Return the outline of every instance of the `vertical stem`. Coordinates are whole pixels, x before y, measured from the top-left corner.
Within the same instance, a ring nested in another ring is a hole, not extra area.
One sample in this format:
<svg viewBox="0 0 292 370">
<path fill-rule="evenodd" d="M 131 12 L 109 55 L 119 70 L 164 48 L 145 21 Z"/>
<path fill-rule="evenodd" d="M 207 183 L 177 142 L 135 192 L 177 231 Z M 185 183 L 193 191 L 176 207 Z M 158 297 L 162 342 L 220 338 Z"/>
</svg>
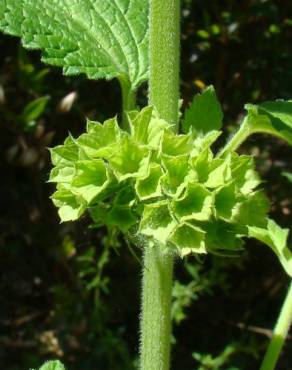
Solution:
<svg viewBox="0 0 292 370">
<path fill-rule="evenodd" d="M 292 322 L 292 280 L 289 289 L 281 310 L 279 317 L 274 330 L 273 335 L 262 363 L 260 370 L 274 370 L 282 349 L 287 335 Z"/>
<path fill-rule="evenodd" d="M 169 255 L 162 255 L 158 247 L 145 248 L 144 259 L 142 302 L 141 342 L 141 369 L 146 370 L 169 370 L 171 323 L 170 315 L 171 311 L 172 274 L 173 266 L 173 257 Z"/>
<path fill-rule="evenodd" d="M 171 300 L 173 265 L 173 259 L 171 255 L 162 254 L 158 246 L 145 246 L 144 257 L 142 293 L 141 336 L 140 350 L 141 354 L 140 370 L 169 370 L 170 362 L 171 310 Z M 160 117 L 175 125 L 177 132 L 178 124 L 179 80 L 179 61 L 180 15 L 180 0 L 150 0 L 150 64 L 149 95 L 150 103 L 154 105 Z"/>
<path fill-rule="evenodd" d="M 121 125 L 124 130 L 129 131 L 129 124 L 126 112 L 133 110 L 136 106 L 136 100 L 135 91 L 132 90 L 130 82 L 120 79 L 121 92 L 122 96 L 122 125 Z"/>
<path fill-rule="evenodd" d="M 180 0 L 150 0 L 150 64 L 149 93 L 150 103 L 154 105 L 162 118 L 178 126 L 179 83 L 179 71 L 180 29 Z"/>
</svg>

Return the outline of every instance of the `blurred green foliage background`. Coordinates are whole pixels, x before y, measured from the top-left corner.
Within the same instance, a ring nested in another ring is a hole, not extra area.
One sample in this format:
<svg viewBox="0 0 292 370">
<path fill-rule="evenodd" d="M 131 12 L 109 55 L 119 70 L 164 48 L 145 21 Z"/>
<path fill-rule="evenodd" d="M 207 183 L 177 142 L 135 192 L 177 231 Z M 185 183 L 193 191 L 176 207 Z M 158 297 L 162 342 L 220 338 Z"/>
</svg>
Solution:
<svg viewBox="0 0 292 370">
<path fill-rule="evenodd" d="M 60 358 L 70 370 L 129 370 L 137 368 L 138 345 L 141 250 L 135 250 L 136 258 L 118 235 L 110 234 L 104 229 L 90 229 L 88 220 L 60 225 L 56 212 L 49 198 L 53 190 L 51 184 L 46 183 L 50 169 L 48 147 L 62 143 L 70 131 L 74 136 L 85 130 L 85 117 L 101 121 L 120 112 L 120 92 L 117 82 L 89 81 L 82 76 L 75 78 L 64 78 L 59 70 L 41 64 L 39 52 L 25 52 L 17 39 L 0 34 L 0 117 L 1 173 L 0 190 L 0 369 L 25 370 L 39 366 L 45 359 Z M 273 255 L 268 249 L 254 242 L 248 242 L 247 249 L 241 259 L 225 259 L 208 256 L 202 260 L 191 259 L 176 262 L 176 279 L 173 292 L 173 370 L 217 370 L 256 370 L 268 340 L 287 286 L 287 279 Z M 182 7 L 182 71 L 181 91 L 185 107 L 195 94 L 209 84 L 214 84 L 225 113 L 225 140 L 236 128 L 241 117 L 244 103 L 292 97 L 292 3 L 288 0 L 224 0 L 219 1 L 185 0 Z M 291 194 L 292 151 L 286 144 L 271 137 L 253 137 L 241 150 L 255 156 L 272 204 L 272 215 L 282 226 L 291 227 L 292 200 Z M 290 334 L 278 370 L 292 370 L 292 339 Z M 147 86 L 139 91 L 138 103 L 142 106 L 147 102 Z"/>
</svg>

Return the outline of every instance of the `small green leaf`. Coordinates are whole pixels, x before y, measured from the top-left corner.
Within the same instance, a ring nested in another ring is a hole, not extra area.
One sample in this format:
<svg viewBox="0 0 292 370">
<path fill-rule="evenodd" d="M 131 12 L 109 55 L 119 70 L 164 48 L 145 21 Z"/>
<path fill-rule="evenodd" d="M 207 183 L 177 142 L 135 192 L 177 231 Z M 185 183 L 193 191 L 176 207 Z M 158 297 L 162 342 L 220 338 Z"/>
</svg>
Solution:
<svg viewBox="0 0 292 370">
<path fill-rule="evenodd" d="M 216 216 L 225 220 L 230 220 L 232 217 L 232 212 L 237 202 L 236 192 L 234 183 L 232 182 L 227 185 L 223 186 L 218 189 L 215 190 L 215 208 Z"/>
<path fill-rule="evenodd" d="M 144 210 L 140 224 L 139 232 L 149 237 L 155 241 L 164 245 L 165 245 L 170 235 L 176 224 L 169 210 L 168 203 L 166 202 L 160 202 L 148 205 L 145 205 Z"/>
<path fill-rule="evenodd" d="M 255 238 L 262 242 L 271 248 L 278 258 L 282 265 L 285 270 L 290 277 L 292 277 L 292 254 L 287 245 L 287 241 L 289 230 L 287 229 L 283 229 L 276 224 L 273 220 L 268 220 L 267 228 L 252 227 L 248 227 L 248 233 L 249 237 Z"/>
<path fill-rule="evenodd" d="M 156 150 L 159 146 L 161 141 L 161 139 L 165 132 L 167 132 L 171 130 L 172 126 L 171 124 L 164 120 L 159 117 L 157 112 L 154 109 L 152 118 L 150 122 L 149 121 L 148 134 L 148 146 Z"/>
<path fill-rule="evenodd" d="M 79 161 L 75 164 L 76 172 L 72 181 L 70 189 L 75 195 L 79 196 L 84 199 L 87 204 L 89 204 L 100 194 L 105 190 L 110 183 L 110 177 L 106 166 L 103 160 L 97 159 L 93 159 L 89 160 Z"/>
<path fill-rule="evenodd" d="M 199 184 L 188 184 L 187 188 L 184 194 L 180 197 L 173 201 L 172 205 L 172 209 L 174 213 L 179 219 L 183 220 L 207 220 L 210 218 L 212 211 L 213 198 L 210 192 L 203 186 Z"/>
<path fill-rule="evenodd" d="M 215 91 L 213 86 L 208 86 L 202 93 L 195 96 L 193 101 L 190 106 L 186 111 L 182 123 L 184 132 L 187 133 L 192 129 L 193 132 L 206 134 L 207 133 L 214 130 L 220 130 L 222 126 L 223 115 L 222 110 L 220 104 L 217 99 Z"/>
<path fill-rule="evenodd" d="M 136 142 L 143 144 L 148 144 L 149 138 L 149 126 L 152 116 L 153 112 L 153 108 L 152 106 L 148 106 L 144 108 L 139 112 L 130 112 L 131 113 L 133 118 L 129 119 L 131 126 L 131 134 Z M 133 113 L 135 114 L 135 117 L 133 117 Z"/>
<path fill-rule="evenodd" d="M 28 48 L 43 50 L 43 62 L 62 67 L 65 74 L 70 75 L 84 73 L 91 79 L 105 78 L 110 79 L 116 77 L 122 82 L 129 81 L 133 90 L 147 78 L 148 66 L 148 0 L 73 0 L 69 1 L 41 0 L 0 0 L 0 29 L 5 32 L 22 38 L 23 45 Z"/>
<path fill-rule="evenodd" d="M 204 185 L 209 188 L 216 188 L 222 186 L 227 182 L 228 182 L 232 179 L 231 174 L 230 161 L 228 160 L 229 159 L 223 160 L 217 158 L 210 162 L 209 168 L 209 172 L 207 180 Z"/>
<path fill-rule="evenodd" d="M 199 228 L 189 223 L 185 222 L 177 226 L 171 235 L 170 240 L 176 247 L 181 257 L 193 253 L 206 253 L 205 245 L 204 240 L 205 236 L 205 232 Z"/>
<path fill-rule="evenodd" d="M 60 145 L 50 149 L 51 157 L 52 162 L 54 166 L 61 166 L 59 165 L 68 166 L 72 166 L 72 162 L 75 162 L 78 158 L 78 154 L 79 150 L 78 147 L 70 135 L 66 140 L 65 139 L 64 145 Z"/>
<path fill-rule="evenodd" d="M 21 114 L 21 118 L 24 122 L 28 123 L 36 120 L 41 116 L 45 109 L 49 100 L 49 96 L 45 96 L 40 98 L 36 99 L 31 102 L 26 106 Z"/>
<path fill-rule="evenodd" d="M 274 135 L 281 138 L 286 141 L 292 146 L 292 101 L 284 101 L 280 100 L 272 102 L 267 102 L 257 105 L 248 104 L 244 107 L 246 107 L 248 113 L 247 118 L 247 125 L 251 133 L 256 133 L 260 132 L 267 133 Z"/>
<path fill-rule="evenodd" d="M 51 198 L 55 206 L 59 208 L 58 212 L 61 220 L 61 222 L 72 221 L 77 220 L 84 212 L 86 208 L 85 204 L 73 194 L 62 185 L 59 183 L 56 191 Z"/>
<path fill-rule="evenodd" d="M 146 177 L 139 179 L 138 180 L 136 184 L 136 191 L 138 196 L 141 200 L 145 200 L 150 198 L 154 198 L 162 195 L 160 181 L 161 177 L 163 173 L 160 165 L 156 164 L 151 164 L 150 166 L 149 173 Z"/>
<path fill-rule="evenodd" d="M 58 183 L 59 182 L 64 183 L 68 183 L 69 185 L 73 179 L 76 172 L 76 168 L 73 166 L 67 165 L 69 166 L 59 166 L 55 167 L 51 170 L 50 177 L 48 182 L 54 182 Z"/>
<path fill-rule="evenodd" d="M 200 153 L 196 156 L 191 159 L 192 166 L 195 171 L 196 171 L 198 179 L 198 182 L 203 183 L 207 182 L 209 175 L 209 171 L 210 163 L 213 159 L 213 155 L 210 149 L 205 149 L 204 151 Z"/>
<path fill-rule="evenodd" d="M 41 366 L 39 370 L 65 370 L 65 368 L 63 364 L 59 361 L 57 360 L 53 361 L 49 361 L 45 363 L 45 364 Z"/>
<path fill-rule="evenodd" d="M 115 174 L 119 181 L 122 181 L 132 177 L 144 177 L 148 172 L 149 162 L 150 158 L 150 154 L 147 148 L 140 146 L 129 136 L 124 136 L 122 140 L 116 145 L 116 149 L 109 159 L 110 164 Z"/>
<path fill-rule="evenodd" d="M 161 147 L 161 153 L 165 155 L 172 156 L 178 156 L 188 154 L 190 153 L 193 147 L 193 143 L 191 135 L 176 135 L 172 132 L 168 131 L 166 131 L 163 136 L 162 138 Z"/>
<path fill-rule="evenodd" d="M 87 129 L 88 133 L 82 134 L 76 141 L 78 145 L 82 148 L 87 156 L 94 158 L 102 157 L 107 158 L 112 155 L 112 151 L 117 150 L 117 143 L 120 138 L 120 132 L 116 118 L 105 121 L 103 125 L 97 122 L 87 121 Z"/>
<path fill-rule="evenodd" d="M 267 223 L 267 214 L 270 207 L 268 199 L 262 191 L 258 191 L 249 195 L 247 199 L 236 206 L 233 213 L 233 220 L 242 225 L 247 226 L 247 225 L 261 227 L 265 227 Z"/>
<path fill-rule="evenodd" d="M 225 256 L 234 256 L 238 255 L 238 252 L 242 251 L 243 247 L 243 242 L 239 233 L 240 229 L 236 224 L 229 223 L 222 220 L 216 220 L 218 221 L 206 222 L 198 225 L 205 231 L 206 235 L 206 240 L 205 240 L 207 251 L 220 255 Z"/>
<path fill-rule="evenodd" d="M 241 193 L 246 195 L 252 192 L 257 186 L 261 184 L 261 181 L 259 176 L 255 169 L 254 159 L 250 156 L 243 155 L 239 156 L 237 153 L 232 153 L 231 160 L 231 164 L 232 176 L 238 189 L 240 189 Z"/>
<path fill-rule="evenodd" d="M 175 157 L 163 157 L 162 160 L 163 165 L 166 171 L 165 175 L 162 176 L 161 181 L 164 192 L 169 195 L 174 196 L 178 196 L 186 186 L 186 182 L 185 181 L 186 177 L 189 173 L 188 156 L 179 156 Z"/>
</svg>

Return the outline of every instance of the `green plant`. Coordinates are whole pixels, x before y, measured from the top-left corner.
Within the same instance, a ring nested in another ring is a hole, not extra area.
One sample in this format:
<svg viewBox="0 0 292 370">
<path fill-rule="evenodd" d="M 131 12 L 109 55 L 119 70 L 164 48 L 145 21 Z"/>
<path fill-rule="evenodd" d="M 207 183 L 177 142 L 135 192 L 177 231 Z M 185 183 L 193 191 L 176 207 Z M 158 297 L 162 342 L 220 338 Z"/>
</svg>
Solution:
<svg viewBox="0 0 292 370">
<path fill-rule="evenodd" d="M 64 366 L 62 365 L 60 361 L 50 361 L 48 362 L 47 362 L 42 366 L 38 369 L 41 370 L 65 370 Z"/>
<path fill-rule="evenodd" d="M 53 169 L 49 180 L 57 184 L 57 190 L 52 197 L 62 221 L 76 220 L 88 212 L 95 226 L 105 225 L 109 228 L 119 229 L 127 239 L 142 248 L 144 255 L 141 328 L 141 369 L 146 370 L 165 370 L 169 369 L 172 275 L 174 256 L 213 253 L 225 256 L 239 255 L 243 249 L 243 238 L 256 238 L 271 248 L 290 277 L 292 276 L 292 255 L 286 244 L 288 232 L 268 218 L 269 203 L 260 187 L 261 181 L 254 167 L 252 156 L 236 154 L 236 150 L 251 134 L 263 132 L 273 134 L 292 144 L 291 101 L 280 101 L 246 106 L 247 114 L 239 130 L 220 152 L 215 153 L 211 148 L 221 133 L 223 115 L 213 88 L 209 87 L 202 94 L 197 96 L 183 117 L 182 128 L 184 133 L 180 133 L 179 116 L 179 37 L 180 0 L 150 0 L 149 35 L 148 41 L 148 2 L 144 0 L 119 0 L 111 1 L 75 0 L 69 4 L 65 2 L 25 0 L 0 0 L 0 28 L 6 32 L 22 37 L 24 47 L 43 49 L 43 60 L 48 63 L 61 66 L 66 75 L 84 73 L 90 78 L 118 78 L 121 85 L 123 105 L 123 121 L 120 128 L 116 117 L 102 123 L 87 121 L 87 132 L 77 138 L 69 137 L 64 144 L 51 150 Z M 291 321 L 290 306 L 291 295 L 287 295 L 280 333 L 276 327 L 275 335 L 282 338 L 277 350 L 269 350 L 268 355 L 276 362 Z M 149 106 L 135 111 L 135 93 L 139 85 L 147 79 L 149 66 Z M 272 369 L 270 364 L 263 364 L 263 370 Z"/>
</svg>

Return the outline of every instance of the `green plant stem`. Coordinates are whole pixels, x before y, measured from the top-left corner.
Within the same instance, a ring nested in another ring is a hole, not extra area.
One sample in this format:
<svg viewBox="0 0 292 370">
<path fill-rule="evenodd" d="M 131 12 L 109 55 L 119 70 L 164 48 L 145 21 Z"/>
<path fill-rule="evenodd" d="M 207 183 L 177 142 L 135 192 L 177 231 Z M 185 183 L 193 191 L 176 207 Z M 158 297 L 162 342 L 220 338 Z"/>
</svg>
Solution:
<svg viewBox="0 0 292 370">
<path fill-rule="evenodd" d="M 173 269 L 173 256 L 162 254 L 159 247 L 145 246 L 143 266 L 142 299 L 141 330 L 140 353 L 140 370 L 169 370 L 170 364 L 171 311 L 171 300 Z M 150 63 L 149 96 L 150 103 L 155 107 L 161 117 L 172 123 L 177 131 L 178 125 L 179 79 L 179 49 L 180 27 L 180 0 L 150 0 Z"/>
<path fill-rule="evenodd" d="M 177 129 L 178 122 L 179 86 L 179 71 L 180 29 L 180 0 L 150 0 L 150 65 L 149 88 L 149 95 L 150 103 L 154 105 L 161 117 L 169 122 L 174 124 Z"/>
<path fill-rule="evenodd" d="M 120 80 L 121 91 L 122 97 L 122 125 L 121 125 L 124 130 L 129 131 L 129 124 L 127 116 L 127 112 L 135 109 L 136 105 L 136 92 L 131 89 L 131 85 L 129 81 Z"/>
<path fill-rule="evenodd" d="M 292 281 L 291 281 L 289 289 L 284 302 L 279 316 L 269 345 L 263 360 L 260 370 L 274 370 L 281 352 L 290 327 L 292 322 Z"/>
<path fill-rule="evenodd" d="M 162 255 L 159 247 L 145 248 L 144 257 L 143 280 L 142 303 L 141 341 L 141 369 L 146 370 L 169 370 L 171 323 L 170 315 L 171 309 L 172 276 L 173 266 L 173 257 L 169 255 Z"/>
<path fill-rule="evenodd" d="M 225 157 L 227 154 L 237 150 L 244 141 L 253 133 L 249 127 L 248 124 L 247 118 L 245 118 L 242 123 L 240 127 L 235 133 L 232 138 L 228 141 L 224 148 L 219 152 L 218 156 L 221 157 Z"/>
</svg>

